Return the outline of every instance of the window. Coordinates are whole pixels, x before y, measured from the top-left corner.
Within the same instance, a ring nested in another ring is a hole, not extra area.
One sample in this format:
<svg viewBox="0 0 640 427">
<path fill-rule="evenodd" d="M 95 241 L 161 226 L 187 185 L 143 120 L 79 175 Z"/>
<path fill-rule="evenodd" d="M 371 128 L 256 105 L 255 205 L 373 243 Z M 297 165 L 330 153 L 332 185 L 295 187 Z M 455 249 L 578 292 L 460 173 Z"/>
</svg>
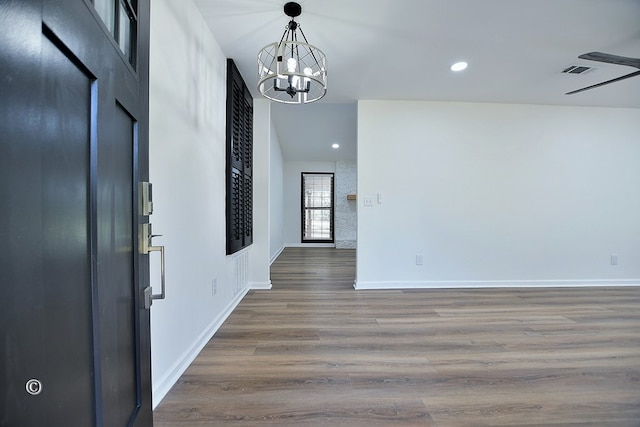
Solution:
<svg viewBox="0 0 640 427">
<path fill-rule="evenodd" d="M 123 53 L 131 65 L 135 67 L 136 51 L 135 53 L 136 40 L 137 18 L 136 14 L 137 6 L 137 0 L 93 0 L 95 9 Z"/>
<path fill-rule="evenodd" d="M 302 174 L 302 193 L 301 197 L 302 207 L 302 243 L 308 243 L 315 242 L 330 243 L 334 243 L 334 205 L 333 201 L 334 197 L 334 173 L 302 173 Z"/>
</svg>

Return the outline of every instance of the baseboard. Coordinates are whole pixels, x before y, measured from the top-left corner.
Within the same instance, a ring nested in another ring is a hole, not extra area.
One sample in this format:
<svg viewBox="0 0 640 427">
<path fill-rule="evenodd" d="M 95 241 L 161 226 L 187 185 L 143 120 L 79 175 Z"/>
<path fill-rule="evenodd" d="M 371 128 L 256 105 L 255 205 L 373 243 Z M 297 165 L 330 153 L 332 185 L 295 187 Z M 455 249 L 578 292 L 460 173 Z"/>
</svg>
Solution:
<svg viewBox="0 0 640 427">
<path fill-rule="evenodd" d="M 507 280 L 485 281 L 385 281 L 376 282 L 354 281 L 354 289 L 358 290 L 391 289 L 444 289 L 467 288 L 515 288 L 536 287 L 540 288 L 549 287 L 589 287 L 640 286 L 640 279 L 606 280 Z"/>
<path fill-rule="evenodd" d="M 266 282 L 249 282 L 248 287 L 249 285 L 249 289 L 254 290 L 269 290 L 272 288 L 272 284 L 270 280 Z"/>
<path fill-rule="evenodd" d="M 270 265 L 274 263 L 277 258 L 278 258 L 285 248 L 284 244 L 277 252 L 274 256 L 272 256 L 270 261 Z"/>
<path fill-rule="evenodd" d="M 291 243 L 284 245 L 287 247 L 294 247 L 298 248 L 303 247 L 330 247 L 335 248 L 335 243 Z"/>
<path fill-rule="evenodd" d="M 153 409 L 155 409 L 176 382 L 194 360 L 224 322 L 238 305 L 247 293 L 249 289 L 247 288 L 240 292 L 227 306 L 217 318 L 212 321 L 198 337 L 190 348 L 182 354 L 167 373 L 158 380 L 157 384 L 153 384 Z"/>
</svg>

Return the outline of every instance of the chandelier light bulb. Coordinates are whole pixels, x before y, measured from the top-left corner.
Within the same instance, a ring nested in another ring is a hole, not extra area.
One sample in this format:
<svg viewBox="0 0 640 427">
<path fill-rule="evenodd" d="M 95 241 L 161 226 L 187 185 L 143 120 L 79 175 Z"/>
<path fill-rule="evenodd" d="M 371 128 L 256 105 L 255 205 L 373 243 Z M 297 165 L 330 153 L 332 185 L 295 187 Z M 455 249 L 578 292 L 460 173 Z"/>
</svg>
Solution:
<svg viewBox="0 0 640 427">
<path fill-rule="evenodd" d="M 296 71 L 297 63 L 296 59 L 292 57 L 287 60 L 287 66 L 288 72 L 294 72 Z"/>
<path fill-rule="evenodd" d="M 313 72 L 311 68 L 309 67 L 305 67 L 303 71 L 305 75 L 310 76 L 314 75 L 313 74 Z"/>
</svg>

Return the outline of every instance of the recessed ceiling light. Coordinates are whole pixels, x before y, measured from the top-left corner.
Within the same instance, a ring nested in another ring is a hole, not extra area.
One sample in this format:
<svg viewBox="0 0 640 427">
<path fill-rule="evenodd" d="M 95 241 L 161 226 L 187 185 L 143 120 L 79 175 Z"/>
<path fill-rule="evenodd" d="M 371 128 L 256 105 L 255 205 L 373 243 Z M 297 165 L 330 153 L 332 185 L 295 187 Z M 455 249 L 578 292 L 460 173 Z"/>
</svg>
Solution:
<svg viewBox="0 0 640 427">
<path fill-rule="evenodd" d="M 333 149 L 337 149 L 341 146 L 339 144 L 335 143 L 333 145 L 332 143 L 332 147 Z"/>
<path fill-rule="evenodd" d="M 468 65 L 467 62 L 458 62 L 452 65 L 451 65 L 450 69 L 453 71 L 462 71 L 466 69 Z"/>
</svg>

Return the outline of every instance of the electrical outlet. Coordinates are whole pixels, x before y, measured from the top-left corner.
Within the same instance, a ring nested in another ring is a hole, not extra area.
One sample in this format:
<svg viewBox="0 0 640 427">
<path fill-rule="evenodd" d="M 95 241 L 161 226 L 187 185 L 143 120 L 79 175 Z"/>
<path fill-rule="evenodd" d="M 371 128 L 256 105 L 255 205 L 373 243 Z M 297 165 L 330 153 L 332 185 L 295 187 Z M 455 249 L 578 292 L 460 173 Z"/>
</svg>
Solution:
<svg viewBox="0 0 640 427">
<path fill-rule="evenodd" d="M 423 255 L 421 254 L 416 254 L 416 265 L 423 265 Z"/>
<path fill-rule="evenodd" d="M 373 199 L 370 197 L 364 197 L 364 206 L 373 206 Z"/>
<path fill-rule="evenodd" d="M 616 254 L 611 254 L 610 259 L 610 264 L 613 266 L 618 265 L 618 255 Z"/>
</svg>

